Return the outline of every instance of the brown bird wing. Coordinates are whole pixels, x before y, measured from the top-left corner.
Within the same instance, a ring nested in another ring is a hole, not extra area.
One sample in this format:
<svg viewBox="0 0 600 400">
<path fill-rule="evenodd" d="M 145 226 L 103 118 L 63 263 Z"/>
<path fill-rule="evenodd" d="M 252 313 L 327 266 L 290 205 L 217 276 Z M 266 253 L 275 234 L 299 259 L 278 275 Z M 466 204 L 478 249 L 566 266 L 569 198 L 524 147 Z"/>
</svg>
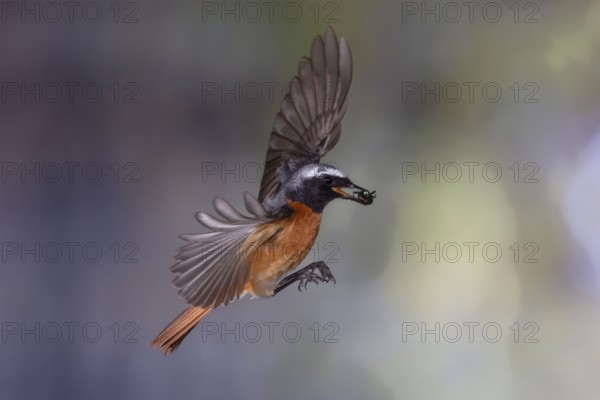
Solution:
<svg viewBox="0 0 600 400">
<path fill-rule="evenodd" d="M 225 305 L 241 296 L 250 274 L 250 255 L 244 253 L 245 242 L 260 226 L 269 221 L 266 212 L 258 201 L 250 193 L 245 192 L 244 196 L 246 208 L 253 216 L 242 215 L 223 199 L 218 197 L 214 201 L 214 207 L 222 220 L 205 213 L 197 213 L 196 217 L 199 222 L 212 231 L 207 233 L 183 235 L 179 236 L 189 243 L 179 248 L 175 259 L 177 263 L 169 269 L 176 275 L 173 281 L 174 286 L 179 289 L 179 295 L 189 304 L 204 308 L 215 308 L 221 305 Z"/>
<path fill-rule="evenodd" d="M 259 196 L 259 201 L 270 211 L 274 208 L 270 201 L 277 193 L 282 183 L 291 177 L 302 166 L 319 161 L 321 157 L 333 148 L 339 139 L 341 131 L 341 122 L 348 105 L 348 93 L 352 78 L 352 58 L 350 48 L 345 38 L 338 39 L 333 29 L 328 27 L 323 38 L 319 35 L 313 40 L 310 58 L 304 57 L 299 61 L 298 74 L 291 80 L 288 91 L 276 116 L 267 152 L 265 170 L 262 178 Z"/>
</svg>

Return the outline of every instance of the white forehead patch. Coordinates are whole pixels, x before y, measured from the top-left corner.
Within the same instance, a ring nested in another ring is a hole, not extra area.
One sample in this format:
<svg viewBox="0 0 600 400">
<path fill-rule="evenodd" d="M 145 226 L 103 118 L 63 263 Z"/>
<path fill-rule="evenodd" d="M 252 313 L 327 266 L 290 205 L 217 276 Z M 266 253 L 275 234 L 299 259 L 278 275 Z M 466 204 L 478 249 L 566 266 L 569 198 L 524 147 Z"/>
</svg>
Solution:
<svg viewBox="0 0 600 400">
<path fill-rule="evenodd" d="M 299 170 L 288 180 L 288 184 L 296 187 L 306 180 L 317 177 L 320 175 L 325 174 L 342 178 L 348 178 L 345 174 L 336 168 L 330 165 L 322 164 L 312 164 L 304 167 Z"/>
<path fill-rule="evenodd" d="M 335 176 L 342 178 L 348 178 L 345 174 L 338 169 L 332 166 L 323 164 L 319 164 L 315 165 L 310 165 L 303 168 L 299 171 L 302 179 L 308 179 L 316 177 L 320 175 L 325 174 Z"/>
</svg>

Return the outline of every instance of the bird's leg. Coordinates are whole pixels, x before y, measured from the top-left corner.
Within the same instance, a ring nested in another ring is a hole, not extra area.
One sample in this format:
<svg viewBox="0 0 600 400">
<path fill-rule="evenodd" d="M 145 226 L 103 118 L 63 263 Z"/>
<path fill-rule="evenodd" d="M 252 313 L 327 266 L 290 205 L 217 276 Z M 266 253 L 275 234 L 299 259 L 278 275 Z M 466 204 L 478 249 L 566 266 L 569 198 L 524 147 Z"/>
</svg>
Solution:
<svg viewBox="0 0 600 400">
<path fill-rule="evenodd" d="M 280 281 L 274 290 L 274 295 L 293 283 L 297 281 L 299 282 L 298 286 L 298 290 L 302 291 L 302 287 L 306 288 L 308 283 L 312 282 L 318 285 L 319 282 L 323 282 L 327 283 L 331 280 L 335 283 L 336 281 L 329 268 L 322 260 L 317 262 L 314 262 L 299 270 L 287 276 Z M 320 275 L 315 272 L 317 269 Z"/>
</svg>

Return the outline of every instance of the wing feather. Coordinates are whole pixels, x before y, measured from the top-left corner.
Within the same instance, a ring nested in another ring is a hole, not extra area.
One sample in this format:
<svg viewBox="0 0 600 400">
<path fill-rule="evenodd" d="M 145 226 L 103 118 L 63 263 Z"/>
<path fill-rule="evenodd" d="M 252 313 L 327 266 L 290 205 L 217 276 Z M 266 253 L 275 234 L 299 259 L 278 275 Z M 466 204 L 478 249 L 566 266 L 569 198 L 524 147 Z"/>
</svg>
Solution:
<svg viewBox="0 0 600 400">
<path fill-rule="evenodd" d="M 218 197 L 214 201 L 215 210 L 222 219 L 203 213 L 197 213 L 196 217 L 200 223 L 211 231 L 206 233 L 182 235 L 181 238 L 188 243 L 179 248 L 175 257 L 176 263 L 169 269 L 175 274 L 173 285 L 179 289 L 179 295 L 187 302 L 192 305 L 205 308 L 213 308 L 227 304 L 239 298 L 243 293 L 245 286 L 250 274 L 250 261 L 243 251 L 246 242 L 260 227 L 272 220 L 267 217 L 268 213 L 250 193 L 246 192 L 244 198 L 247 211 L 253 216 L 247 216 L 240 213 L 223 199 Z"/>
</svg>

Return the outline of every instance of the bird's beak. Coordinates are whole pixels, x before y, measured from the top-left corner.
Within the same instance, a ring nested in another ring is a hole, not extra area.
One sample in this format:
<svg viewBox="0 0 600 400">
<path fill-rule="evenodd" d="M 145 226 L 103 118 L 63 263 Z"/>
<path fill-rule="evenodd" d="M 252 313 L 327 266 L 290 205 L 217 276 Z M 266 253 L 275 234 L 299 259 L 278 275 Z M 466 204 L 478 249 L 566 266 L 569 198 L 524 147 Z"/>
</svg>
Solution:
<svg viewBox="0 0 600 400">
<path fill-rule="evenodd" d="M 341 198 L 350 200 L 355 201 L 361 204 L 365 205 L 369 205 L 373 203 L 373 200 L 376 196 L 374 191 L 369 191 L 359 186 L 352 183 L 352 184 L 342 187 L 333 187 L 333 191 L 339 194 Z"/>
</svg>

